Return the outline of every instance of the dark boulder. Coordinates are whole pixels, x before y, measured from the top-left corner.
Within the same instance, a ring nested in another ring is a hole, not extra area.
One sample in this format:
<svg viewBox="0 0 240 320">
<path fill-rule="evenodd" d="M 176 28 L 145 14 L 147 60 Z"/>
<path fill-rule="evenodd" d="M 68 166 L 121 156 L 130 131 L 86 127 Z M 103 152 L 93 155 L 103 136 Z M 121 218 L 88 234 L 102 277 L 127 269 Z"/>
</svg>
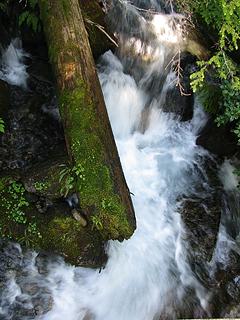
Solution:
<svg viewBox="0 0 240 320">
<path fill-rule="evenodd" d="M 194 262 L 199 264 L 203 262 L 210 261 L 212 257 L 216 242 L 217 238 L 218 231 L 220 219 L 221 207 L 221 203 L 219 198 L 215 195 L 207 199 L 203 199 L 185 200 L 182 211 L 182 216 L 186 230 L 186 234 L 191 251 L 194 258 Z"/>
<path fill-rule="evenodd" d="M 8 84 L 4 81 L 0 79 L 0 117 L 5 118 L 8 112 L 8 111 L 10 104 L 10 89 Z"/>
<path fill-rule="evenodd" d="M 106 34 L 107 33 L 114 41 L 118 41 L 116 39 L 109 29 L 105 21 L 105 14 L 103 8 L 97 0 L 87 1 L 83 0 L 79 0 L 80 5 L 84 19 L 87 32 L 88 32 L 89 40 L 93 55 L 95 59 L 96 59 L 105 52 L 111 49 L 114 50 L 116 46 L 110 39 Z"/>
<path fill-rule="evenodd" d="M 222 194 L 223 192 L 222 185 L 217 175 L 217 168 L 216 164 L 209 161 L 206 164 L 206 173 L 208 177 L 207 181 L 203 183 L 203 185 L 199 184 L 198 189 L 198 197 L 194 197 L 184 200 L 183 202 L 181 214 L 185 229 L 184 237 L 188 247 L 190 260 L 191 262 L 192 268 L 197 276 L 203 281 L 210 281 L 207 268 L 207 262 L 211 261 L 214 251 L 216 245 L 220 222 L 222 206 Z M 207 182 L 208 186 L 206 190 L 204 184 Z"/>
<path fill-rule="evenodd" d="M 217 156 L 224 157 L 230 157 L 240 150 L 237 144 L 237 139 L 235 134 L 231 130 L 231 126 L 224 126 L 218 127 L 212 118 L 210 119 L 205 127 L 197 139 L 196 144 L 200 145 L 212 153 L 216 154 Z"/>
<path fill-rule="evenodd" d="M 179 79 L 179 85 L 170 86 L 170 87 L 167 91 L 165 101 L 163 104 L 163 111 L 167 112 L 171 112 L 179 116 L 182 121 L 186 121 L 191 120 L 193 115 L 194 101 L 194 97 L 191 89 L 190 82 L 190 74 L 192 73 L 192 69 L 195 58 L 190 55 L 185 53 L 182 57 L 180 63 L 179 67 L 181 67 L 181 75 Z"/>
</svg>

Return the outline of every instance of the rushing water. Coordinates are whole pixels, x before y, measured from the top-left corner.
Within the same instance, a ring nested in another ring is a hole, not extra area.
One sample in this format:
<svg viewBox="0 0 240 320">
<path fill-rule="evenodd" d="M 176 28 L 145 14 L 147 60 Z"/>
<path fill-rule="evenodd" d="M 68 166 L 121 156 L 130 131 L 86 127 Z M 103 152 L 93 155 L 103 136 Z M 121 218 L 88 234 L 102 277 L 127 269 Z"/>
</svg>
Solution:
<svg viewBox="0 0 240 320">
<path fill-rule="evenodd" d="M 4 80 L 10 84 L 24 87 L 25 89 L 27 86 L 27 82 L 28 74 L 26 70 L 27 68 L 25 64 L 24 63 L 24 58 L 28 57 L 29 55 L 22 49 L 22 45 L 21 41 L 17 38 L 12 41 L 8 47 L 2 54 L 0 73 L 0 79 Z"/>
<path fill-rule="evenodd" d="M 125 1 L 114 1 L 114 6 L 110 14 L 112 23 L 120 39 L 120 48 L 117 55 L 107 51 L 101 58 L 99 65 L 99 76 L 125 176 L 131 193 L 137 220 L 137 228 L 130 240 L 122 242 L 110 241 L 106 250 L 109 257 L 106 267 L 100 271 L 70 266 L 59 260 L 48 264 L 47 268 L 48 272 L 39 273 L 35 265 L 36 255 L 32 254 L 26 260 L 22 267 L 25 271 L 25 282 L 33 282 L 46 289 L 41 291 L 41 297 L 53 297 L 53 306 L 47 314 L 36 312 L 36 316 L 23 317 L 18 319 L 65 320 L 150 320 L 162 318 L 175 318 L 180 310 L 189 309 L 192 316 L 196 305 L 202 314 L 208 315 L 210 292 L 202 286 L 191 270 L 186 244 L 184 239 L 185 229 L 180 217 L 182 198 L 197 196 L 198 192 L 208 192 L 209 188 L 204 170 L 204 160 L 208 155 L 207 151 L 196 145 L 196 137 L 205 124 L 207 118 L 196 101 L 194 115 L 192 121 L 182 122 L 176 115 L 162 111 L 166 101 L 167 92 L 173 89 L 177 80 L 170 63 L 175 57 L 181 47 L 181 25 L 182 17 L 175 14 L 156 13 L 161 7 L 159 2 L 151 0 L 147 6 L 145 1 L 135 1 L 136 6 L 146 9 L 151 8 L 154 12 L 152 16 Z M 10 306 L 17 301 L 31 310 L 33 299 L 37 297 L 37 292 L 22 292 L 17 282 L 15 273 L 8 275 L 9 288 L 4 292 L 0 308 L 0 314 L 11 320 L 12 312 Z M 8 50 L 5 54 L 4 74 L 12 83 L 17 84 L 11 70 L 19 70 L 18 64 L 8 65 Z M 221 172 L 225 188 L 237 188 L 234 178 L 230 181 L 229 167 L 226 163 Z M 215 254 L 212 269 L 221 256 L 219 252 L 225 230 L 222 226 Z M 16 245 L 15 249 L 21 256 L 21 249 Z M 21 64 L 21 72 L 25 75 L 25 70 Z M 203 185 L 200 191 L 198 186 Z"/>
</svg>

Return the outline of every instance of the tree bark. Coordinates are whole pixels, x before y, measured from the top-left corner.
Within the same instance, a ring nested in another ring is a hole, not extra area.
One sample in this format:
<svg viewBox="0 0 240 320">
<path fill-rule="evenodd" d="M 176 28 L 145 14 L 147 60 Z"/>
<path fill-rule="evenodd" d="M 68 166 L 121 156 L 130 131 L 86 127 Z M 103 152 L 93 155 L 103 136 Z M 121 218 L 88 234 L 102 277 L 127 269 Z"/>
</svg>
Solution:
<svg viewBox="0 0 240 320">
<path fill-rule="evenodd" d="M 88 215 L 92 223 L 105 239 L 123 239 L 131 236 L 135 228 L 135 216 L 128 188 L 125 180 L 109 120 L 96 70 L 78 0 L 39 0 L 41 16 L 49 50 L 49 57 L 55 71 L 61 116 L 63 123 L 67 147 L 73 168 L 72 172 L 75 176 L 75 188 L 79 195 L 81 207 Z"/>
</svg>

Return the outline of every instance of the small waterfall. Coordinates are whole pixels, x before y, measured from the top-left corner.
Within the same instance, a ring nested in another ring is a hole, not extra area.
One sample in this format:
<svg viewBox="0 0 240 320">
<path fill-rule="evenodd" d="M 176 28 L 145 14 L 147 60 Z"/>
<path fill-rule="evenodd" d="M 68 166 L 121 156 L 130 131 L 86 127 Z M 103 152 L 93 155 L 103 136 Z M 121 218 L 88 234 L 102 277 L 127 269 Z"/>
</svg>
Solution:
<svg viewBox="0 0 240 320">
<path fill-rule="evenodd" d="M 150 17 L 138 8 L 139 2 L 134 6 L 122 0 L 113 6 L 110 16 L 111 21 L 122 21 L 117 30 L 121 45 L 118 56 L 109 51 L 103 55 L 99 64 L 99 77 L 126 179 L 131 192 L 137 220 L 137 229 L 131 239 L 122 243 L 110 241 L 107 250 L 109 258 L 107 265 L 101 272 L 86 269 L 55 265 L 48 276 L 53 289 L 54 307 L 43 319 L 48 320 L 58 319 L 59 315 L 69 320 L 83 319 L 110 320 L 134 320 L 159 319 L 160 315 L 167 317 L 175 317 L 177 309 L 182 307 L 184 298 L 190 290 L 195 296 L 194 300 L 206 313 L 208 306 L 208 294 L 192 273 L 183 239 L 184 230 L 179 212 L 182 196 L 189 197 L 197 193 L 196 183 L 202 180 L 201 170 L 202 160 L 207 153 L 195 143 L 199 130 L 206 122 L 206 118 L 197 103 L 193 120 L 188 122 L 180 122 L 176 115 L 162 111 L 166 98 L 166 92 L 175 85 L 177 76 L 170 66 L 180 48 L 181 34 L 180 15 L 157 13 Z M 120 4 L 121 10 L 116 13 L 116 9 Z M 67 297 L 67 303 L 63 302 Z"/>
<path fill-rule="evenodd" d="M 238 188 L 239 182 L 239 177 L 235 174 L 236 169 L 233 163 L 228 159 L 226 159 L 220 168 L 219 172 L 219 176 L 223 184 L 224 189 L 225 193 L 223 199 L 223 206 L 217 244 L 216 243 L 215 253 L 212 262 L 213 268 L 212 272 L 216 271 L 216 265 L 220 263 L 222 268 L 227 268 L 229 264 L 230 260 L 230 253 L 232 249 L 235 252 L 240 256 L 240 207 L 240 196 Z"/>
<path fill-rule="evenodd" d="M 18 86 L 22 86 L 24 88 L 28 87 L 27 86 L 27 82 L 28 74 L 26 70 L 27 67 L 24 63 L 24 59 L 29 56 L 22 48 L 22 46 L 21 42 L 17 37 L 16 39 L 12 40 L 7 49 L 2 52 L 1 64 L 0 69 L 0 79 L 4 80 L 10 84 Z"/>
<path fill-rule="evenodd" d="M 173 13 L 171 5 L 166 15 L 167 6 L 160 1 L 154 0 L 148 1 L 136 0 L 132 1 L 114 0 L 109 13 L 110 23 L 120 41 L 119 51 L 115 54 L 107 51 L 100 59 L 98 68 L 100 81 L 126 179 L 131 192 L 137 220 L 137 228 L 130 240 L 121 242 L 109 241 L 106 250 L 109 258 L 106 267 L 102 270 L 78 268 L 65 264 L 60 258 L 46 263 L 40 274 L 35 266 L 40 264 L 34 253 L 26 262 L 29 267 L 26 274 L 44 288 L 45 294 L 52 297 L 47 313 L 36 312 L 36 319 L 47 320 L 155 320 L 181 317 L 182 313 L 197 316 L 209 315 L 209 305 L 210 293 L 200 282 L 192 271 L 190 257 L 185 239 L 185 232 L 180 213 L 183 198 L 190 198 L 209 191 L 204 164 L 209 155 L 207 151 L 196 145 L 196 138 L 208 120 L 199 103 L 195 101 L 193 120 L 181 122 L 180 117 L 173 113 L 164 112 L 168 91 L 173 89 L 178 83 L 178 75 L 175 68 L 181 49 L 183 16 Z M 22 62 L 24 52 L 11 45 L 3 55 L 3 70 L 0 76 L 11 83 L 26 86 L 26 70 Z M 14 275 L 9 278 L 9 288 L 0 307 L 0 315 L 9 320 L 18 301 L 26 301 L 26 308 L 32 304 L 31 295 L 24 295 L 19 288 L 22 282 L 16 283 Z M 226 191 L 236 187 L 237 183 L 227 161 L 222 168 L 221 175 Z M 219 241 L 215 253 L 215 262 L 220 256 L 222 238 L 227 236 L 224 227 L 220 232 Z M 228 238 L 227 242 L 231 244 L 235 242 Z"/>
</svg>

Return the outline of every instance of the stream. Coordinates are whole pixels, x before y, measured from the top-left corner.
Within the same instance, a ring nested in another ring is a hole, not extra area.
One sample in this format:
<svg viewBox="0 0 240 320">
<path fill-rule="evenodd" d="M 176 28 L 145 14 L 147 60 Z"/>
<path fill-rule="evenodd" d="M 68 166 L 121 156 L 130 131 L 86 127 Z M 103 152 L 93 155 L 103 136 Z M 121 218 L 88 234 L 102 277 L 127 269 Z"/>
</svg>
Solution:
<svg viewBox="0 0 240 320">
<path fill-rule="evenodd" d="M 182 28 L 182 17 L 171 11 L 171 6 L 163 5 L 157 0 L 145 1 L 135 0 L 130 2 L 126 1 L 115 1 L 107 19 L 120 40 L 120 45 L 115 54 L 109 51 L 100 57 L 98 65 L 99 76 L 110 120 L 127 183 L 131 193 L 137 221 L 137 230 L 127 242 L 109 241 L 106 248 L 108 259 L 106 266 L 100 270 L 77 267 L 66 264 L 61 257 L 51 257 L 24 250 L 17 244 L 8 243 L 1 250 L 8 262 L 8 269 L 4 269 L 5 264 L 0 264 L 2 283 L 0 287 L 0 320 L 28 320 L 32 319 L 47 320 L 147 320 L 174 319 L 183 317 L 204 318 L 226 314 L 217 303 L 224 300 L 225 305 L 233 303 L 240 293 L 240 271 L 238 267 L 240 252 L 240 230 L 238 180 L 234 173 L 234 161 L 227 159 L 221 163 L 205 149 L 195 143 L 208 118 L 196 97 L 195 99 L 192 119 L 181 122 L 182 110 L 181 99 L 174 99 L 170 93 L 177 89 L 178 76 L 173 64 L 181 47 L 183 39 Z M 200 201 L 204 209 L 208 210 L 204 203 L 215 191 L 209 175 L 209 165 L 219 180 L 218 187 L 221 193 L 221 217 L 214 251 L 210 260 L 196 265 L 196 258 L 189 245 L 187 228 L 182 213 L 186 201 Z M 0 72 L 0 78 L 25 90 L 28 76 L 24 61 L 28 54 L 24 52 L 15 40 L 2 56 L 2 68 Z M 227 289 L 232 292 L 233 297 L 231 301 L 225 298 Z M 229 278 L 226 286 L 221 284 L 226 272 Z M 171 112 L 166 112 L 166 106 L 171 104 Z M 234 269 L 235 273 L 230 278 L 229 271 Z M 152 9 L 151 15 L 146 9 Z"/>
</svg>

